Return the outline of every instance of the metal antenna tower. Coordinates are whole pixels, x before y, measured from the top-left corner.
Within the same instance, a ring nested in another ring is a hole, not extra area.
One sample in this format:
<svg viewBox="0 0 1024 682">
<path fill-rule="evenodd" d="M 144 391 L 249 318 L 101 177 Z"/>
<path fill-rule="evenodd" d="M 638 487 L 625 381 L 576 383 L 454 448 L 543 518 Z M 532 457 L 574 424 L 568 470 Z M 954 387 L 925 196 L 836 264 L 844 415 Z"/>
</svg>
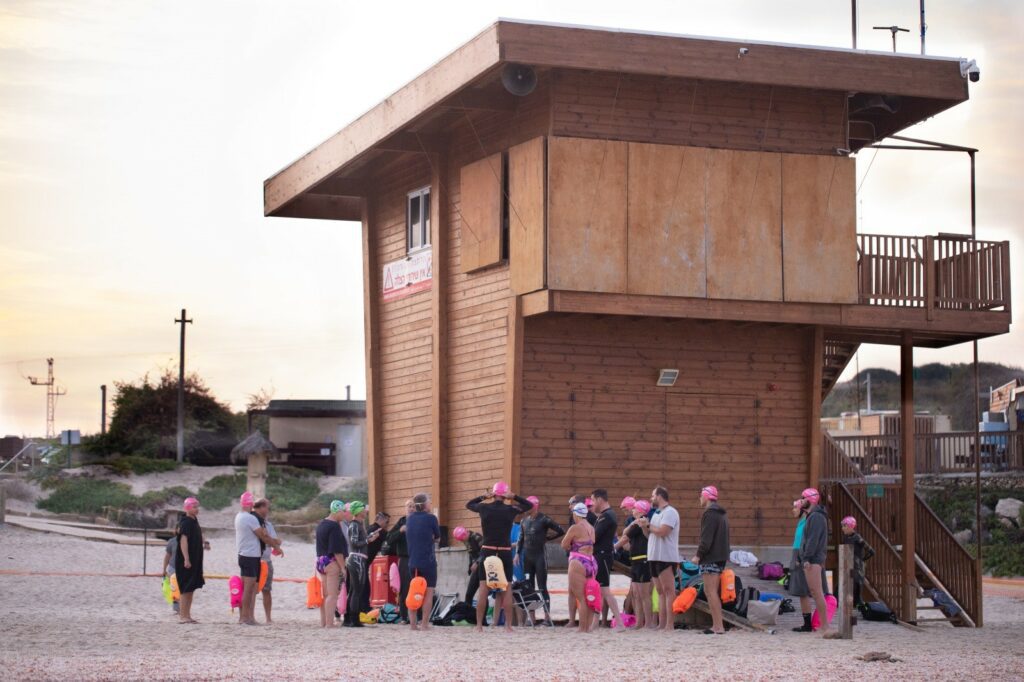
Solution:
<svg viewBox="0 0 1024 682">
<path fill-rule="evenodd" d="M 55 427 L 55 410 L 57 397 L 67 394 L 66 389 L 57 388 L 55 382 L 53 368 L 54 358 L 47 358 L 48 371 L 47 378 L 45 382 L 35 377 L 27 377 L 30 383 L 35 386 L 47 386 L 47 406 L 46 429 L 45 438 L 53 438 L 56 436 Z"/>
</svg>

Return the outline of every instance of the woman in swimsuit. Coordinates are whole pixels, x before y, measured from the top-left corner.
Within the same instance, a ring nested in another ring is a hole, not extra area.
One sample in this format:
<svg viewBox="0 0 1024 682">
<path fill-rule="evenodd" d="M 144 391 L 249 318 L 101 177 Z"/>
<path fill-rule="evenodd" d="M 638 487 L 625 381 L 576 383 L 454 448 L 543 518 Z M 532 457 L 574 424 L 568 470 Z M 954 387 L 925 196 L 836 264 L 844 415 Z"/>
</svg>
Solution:
<svg viewBox="0 0 1024 682">
<path fill-rule="evenodd" d="M 647 559 L 647 539 L 638 520 L 645 517 L 651 505 L 645 500 L 636 500 L 630 511 L 631 515 L 630 520 L 615 547 L 625 546 L 629 548 L 631 581 L 630 588 L 630 596 L 634 614 L 637 618 L 636 628 L 654 628 L 656 625 L 652 610 L 652 594 L 653 586 L 650 569 Z"/>
<path fill-rule="evenodd" d="M 579 632 L 591 632 L 595 613 L 586 605 L 585 585 L 588 578 L 593 578 L 597 572 L 597 564 L 593 555 L 594 529 L 587 521 L 587 509 L 585 503 L 577 503 L 572 507 L 573 524 L 561 541 L 562 548 L 570 551 L 568 566 L 569 598 L 570 605 L 579 604 Z"/>
</svg>

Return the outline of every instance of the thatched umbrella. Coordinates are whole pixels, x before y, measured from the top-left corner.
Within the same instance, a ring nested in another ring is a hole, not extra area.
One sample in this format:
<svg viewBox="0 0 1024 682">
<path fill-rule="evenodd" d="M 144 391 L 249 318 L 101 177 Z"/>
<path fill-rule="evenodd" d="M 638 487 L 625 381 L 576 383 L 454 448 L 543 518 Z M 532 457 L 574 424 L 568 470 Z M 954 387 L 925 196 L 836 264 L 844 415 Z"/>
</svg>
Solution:
<svg viewBox="0 0 1024 682">
<path fill-rule="evenodd" d="M 243 461 L 247 461 L 247 489 L 258 499 L 266 496 L 266 485 L 268 461 L 269 456 L 278 454 L 277 448 L 260 431 L 256 430 L 232 449 L 230 455 L 232 463 L 238 464 Z"/>
</svg>

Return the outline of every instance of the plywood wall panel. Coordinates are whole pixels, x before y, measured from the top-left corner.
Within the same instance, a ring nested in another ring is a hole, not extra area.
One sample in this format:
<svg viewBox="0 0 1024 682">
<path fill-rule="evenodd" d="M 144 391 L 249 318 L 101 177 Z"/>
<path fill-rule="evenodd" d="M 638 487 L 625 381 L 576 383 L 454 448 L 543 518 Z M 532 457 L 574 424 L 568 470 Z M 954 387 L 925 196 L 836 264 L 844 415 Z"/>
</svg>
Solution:
<svg viewBox="0 0 1024 682">
<path fill-rule="evenodd" d="M 694 297 L 706 297 L 705 223 L 706 219 L 706 166 L 708 150 L 704 148 L 630 143 L 628 169 L 628 293 L 639 294 Z"/>
<path fill-rule="evenodd" d="M 625 290 L 627 277 L 626 201 L 627 143 L 604 140 L 550 138 L 548 144 L 548 282 L 551 289 L 604 292 L 621 292 Z"/>
<path fill-rule="evenodd" d="M 714 299 L 780 301 L 783 297 L 781 211 L 781 154 L 722 150 L 714 150 L 709 154 L 707 193 L 707 296 Z"/>
<path fill-rule="evenodd" d="M 546 239 L 546 141 L 542 136 L 510 148 L 508 153 L 509 179 L 509 231 L 510 285 L 514 294 L 523 294 L 542 289 L 545 283 Z"/>
<path fill-rule="evenodd" d="M 502 257 L 502 224 L 503 180 L 504 167 L 501 153 L 497 153 L 463 166 L 460 173 L 460 183 L 461 193 L 460 212 L 462 220 L 461 243 L 461 271 L 466 273 L 499 263 Z"/>
<path fill-rule="evenodd" d="M 803 155 L 783 155 L 782 190 L 784 294 L 786 301 L 836 303 L 856 303 L 858 299 L 856 261 L 855 162 L 852 158 Z"/>
</svg>

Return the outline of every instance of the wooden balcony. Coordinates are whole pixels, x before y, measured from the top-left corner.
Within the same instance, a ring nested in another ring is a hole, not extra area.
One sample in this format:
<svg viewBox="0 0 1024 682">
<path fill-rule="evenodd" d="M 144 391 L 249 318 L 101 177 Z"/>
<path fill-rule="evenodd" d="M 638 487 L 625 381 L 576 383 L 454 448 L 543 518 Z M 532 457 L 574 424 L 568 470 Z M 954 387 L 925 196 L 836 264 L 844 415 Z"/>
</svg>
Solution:
<svg viewBox="0 0 1024 682">
<path fill-rule="evenodd" d="M 930 321 L 938 310 L 977 311 L 1010 310 L 1009 243 L 973 240 L 965 237 L 945 235 L 919 237 L 861 234 L 858 238 L 858 299 L 860 304 L 893 307 L 923 308 Z"/>
<path fill-rule="evenodd" d="M 1024 432 L 982 432 L 976 454 L 975 433 L 970 432 L 915 434 L 915 474 L 974 473 L 976 465 L 976 456 L 980 452 L 982 471 L 1024 471 Z M 872 436 L 838 436 L 826 437 L 823 452 L 827 477 L 849 480 L 866 474 L 899 475 L 901 470 L 900 434 Z"/>
<path fill-rule="evenodd" d="M 900 344 L 908 333 L 916 347 L 941 347 L 1009 332 L 1011 315 L 1009 243 L 974 240 L 946 235 L 915 237 L 858 234 L 856 252 L 850 254 L 849 267 L 855 270 L 857 295 L 848 302 L 831 302 L 828 296 L 829 281 L 821 281 L 822 300 L 739 300 L 716 297 L 707 291 L 703 297 L 650 295 L 623 291 L 586 291 L 548 288 L 523 295 L 524 316 L 552 313 L 580 313 L 815 325 L 822 325 L 830 342 L 854 344 L 865 343 Z M 742 262 L 734 262 L 735 270 L 743 270 Z"/>
</svg>

